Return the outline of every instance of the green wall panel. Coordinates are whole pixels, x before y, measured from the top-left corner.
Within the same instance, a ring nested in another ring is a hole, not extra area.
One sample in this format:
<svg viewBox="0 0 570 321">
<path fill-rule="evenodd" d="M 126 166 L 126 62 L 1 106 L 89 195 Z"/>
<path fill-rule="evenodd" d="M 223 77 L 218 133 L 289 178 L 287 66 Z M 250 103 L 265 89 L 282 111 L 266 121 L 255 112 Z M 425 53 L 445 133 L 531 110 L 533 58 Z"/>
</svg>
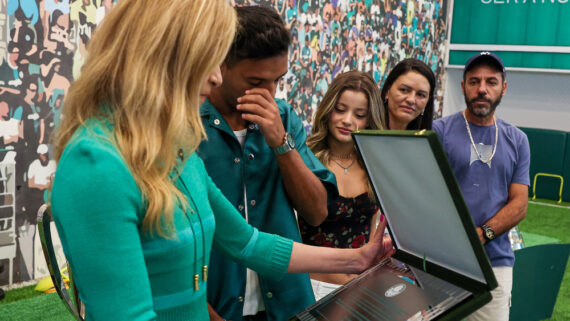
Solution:
<svg viewBox="0 0 570 321">
<path fill-rule="evenodd" d="M 499 13 L 499 17 L 509 17 L 509 19 L 498 19 L 497 21 L 495 33 L 497 34 L 497 38 L 496 42 L 492 42 L 492 44 L 500 44 L 511 45 L 526 44 L 528 30 L 533 28 L 526 24 L 530 14 L 527 10 L 513 10 L 509 7 L 501 6 L 498 11 Z M 496 31 L 500 29 L 500 33 Z"/>
<path fill-rule="evenodd" d="M 562 131 L 521 127 L 520 129 L 527 134 L 530 146 L 531 156 L 530 177 L 531 187 L 530 185 L 529 195 L 532 195 L 533 183 L 534 178 L 537 173 L 546 173 L 550 174 L 563 175 L 564 161 L 566 151 L 568 133 Z M 556 178 L 546 177 L 539 177 L 537 181 L 536 193 L 537 197 L 558 200 L 559 196 L 560 180 Z M 563 177 L 567 181 L 570 177 Z"/>
<path fill-rule="evenodd" d="M 470 0 L 468 1 L 455 1 L 453 7 L 453 19 L 451 31 L 451 44 L 513 45 L 524 46 L 553 46 L 570 47 L 570 28 L 568 22 L 570 18 L 570 1 L 563 0 Z M 503 59 L 507 67 L 553 69 L 570 69 L 570 54 L 534 52 L 497 52 Z M 463 65 L 472 52 L 461 54 L 450 51 L 450 65 Z"/>
<path fill-rule="evenodd" d="M 570 46 L 570 37 L 568 33 L 568 21 L 570 9 L 570 1 L 546 0 L 526 1 L 522 0 L 514 1 L 469 0 L 467 1 L 454 1 L 451 43 L 460 44 L 490 44 L 513 45 L 562 46 Z"/>
</svg>

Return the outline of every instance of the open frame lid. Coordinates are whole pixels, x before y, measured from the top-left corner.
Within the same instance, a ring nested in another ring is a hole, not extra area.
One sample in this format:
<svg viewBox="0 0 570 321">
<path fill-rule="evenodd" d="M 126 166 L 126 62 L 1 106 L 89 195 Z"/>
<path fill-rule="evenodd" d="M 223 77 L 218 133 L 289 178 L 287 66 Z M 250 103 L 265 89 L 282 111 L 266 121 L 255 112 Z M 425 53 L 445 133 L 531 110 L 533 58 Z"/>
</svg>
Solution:
<svg viewBox="0 0 570 321">
<path fill-rule="evenodd" d="M 437 134 L 433 131 L 375 130 L 362 130 L 353 133 L 353 137 L 359 152 L 364 162 L 365 168 L 383 213 L 388 221 L 390 233 L 396 249 L 395 258 L 401 261 L 475 293 L 489 291 L 498 285 L 484 249 L 480 241 L 471 217 Z"/>
</svg>

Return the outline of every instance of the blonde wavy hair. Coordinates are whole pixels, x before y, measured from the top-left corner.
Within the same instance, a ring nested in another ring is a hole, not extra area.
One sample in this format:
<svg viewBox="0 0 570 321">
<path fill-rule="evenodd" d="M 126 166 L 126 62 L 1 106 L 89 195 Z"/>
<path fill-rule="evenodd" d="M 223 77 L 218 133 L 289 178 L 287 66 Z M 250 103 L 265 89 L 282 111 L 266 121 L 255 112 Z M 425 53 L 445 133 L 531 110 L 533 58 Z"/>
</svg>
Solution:
<svg viewBox="0 0 570 321">
<path fill-rule="evenodd" d="M 58 161 L 75 131 L 89 119 L 97 117 L 107 119 L 113 126 L 112 140 L 130 169 L 137 184 L 141 190 L 144 202 L 147 207 L 142 229 L 148 232 L 165 235 L 162 223 L 172 227 L 172 215 L 175 204 L 187 204 L 187 200 L 175 186 L 169 176 L 177 165 L 177 155 L 180 149 L 188 156 L 195 151 L 205 134 L 199 114 L 199 97 L 201 86 L 213 70 L 222 63 L 234 38 L 237 22 L 235 11 L 226 0 L 120 0 L 97 28 L 87 47 L 88 54 L 80 76 L 69 89 L 62 112 L 64 116 L 54 139 L 55 155 Z"/>
<path fill-rule="evenodd" d="M 331 157 L 330 148 L 328 143 L 329 131 L 328 124 L 331 114 L 338 103 L 340 97 L 344 91 L 349 90 L 363 93 L 366 97 L 368 101 L 368 122 L 366 128 L 361 129 L 386 129 L 384 103 L 383 105 L 379 89 L 376 85 L 374 80 L 368 73 L 357 71 L 349 71 L 339 75 L 334 79 L 319 105 L 315 114 L 311 135 L 307 140 L 307 145 L 322 163 L 326 165 L 330 162 Z M 369 182 L 368 187 L 368 193 L 371 198 L 376 199 Z M 364 166 L 362 159 L 358 155 L 357 159 L 360 165 Z"/>
</svg>

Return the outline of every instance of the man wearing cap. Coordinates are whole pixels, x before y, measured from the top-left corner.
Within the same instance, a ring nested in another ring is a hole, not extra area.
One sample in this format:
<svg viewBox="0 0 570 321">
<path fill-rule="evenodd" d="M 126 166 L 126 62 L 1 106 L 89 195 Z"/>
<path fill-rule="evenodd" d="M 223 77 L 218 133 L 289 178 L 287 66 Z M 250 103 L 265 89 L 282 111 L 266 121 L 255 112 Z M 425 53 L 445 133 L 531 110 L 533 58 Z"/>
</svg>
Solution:
<svg viewBox="0 0 570 321">
<path fill-rule="evenodd" d="M 56 168 L 54 160 L 49 160 L 48 155 L 48 146 L 45 144 L 40 144 L 37 148 L 37 152 L 39 157 L 30 164 L 28 171 L 28 187 L 31 188 L 42 190 L 42 191 L 48 188 L 51 181 L 51 177 L 54 173 Z"/>
<path fill-rule="evenodd" d="M 494 116 L 495 111 L 507 89 L 503 62 L 497 55 L 487 52 L 481 52 L 470 58 L 466 64 L 461 84 L 466 104 L 465 110 L 433 122 L 433 129 L 439 135 L 474 222 L 481 241 L 484 245 L 499 285 L 492 293 L 493 300 L 470 316 L 467 320 L 479 320 L 508 321 L 512 283 L 512 273 L 514 262 L 514 256 L 508 237 L 508 230 L 518 224 L 526 215 L 528 196 L 530 153 L 528 139 L 521 130 Z"/>
<path fill-rule="evenodd" d="M 55 172 L 56 164 L 54 160 L 49 160 L 48 151 L 48 146 L 45 144 L 39 144 L 36 150 L 38 157 L 30 163 L 27 169 L 27 186 L 28 188 L 25 194 L 26 196 L 26 208 L 16 216 L 17 226 L 22 226 L 28 224 L 36 224 L 36 213 L 39 208 L 45 201 L 44 194 L 48 189 L 52 180 L 52 176 Z"/>
</svg>

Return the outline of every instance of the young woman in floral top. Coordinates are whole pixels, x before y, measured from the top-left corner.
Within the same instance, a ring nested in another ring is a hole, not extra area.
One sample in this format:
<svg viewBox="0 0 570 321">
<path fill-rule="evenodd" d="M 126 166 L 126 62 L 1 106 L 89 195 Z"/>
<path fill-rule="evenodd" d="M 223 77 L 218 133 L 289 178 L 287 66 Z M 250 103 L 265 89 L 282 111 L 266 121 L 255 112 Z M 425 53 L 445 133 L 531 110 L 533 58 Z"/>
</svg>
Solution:
<svg viewBox="0 0 570 321">
<path fill-rule="evenodd" d="M 364 245 L 374 233 L 375 224 L 378 207 L 365 171 L 362 160 L 357 154 L 351 132 L 360 129 L 383 129 L 385 112 L 380 96 L 380 92 L 371 76 L 364 72 L 351 71 L 339 75 L 335 78 L 319 106 L 316 113 L 311 137 L 307 139 L 307 144 L 326 167 L 332 171 L 336 176 L 340 196 L 333 202 L 328 205 L 328 217 L 320 226 L 312 226 L 299 217 L 302 238 L 304 243 L 313 245 L 340 248 L 358 248 Z M 311 280 L 316 299 L 318 300 L 338 287 L 356 276 L 352 274 L 331 274 L 311 273 Z"/>
</svg>

